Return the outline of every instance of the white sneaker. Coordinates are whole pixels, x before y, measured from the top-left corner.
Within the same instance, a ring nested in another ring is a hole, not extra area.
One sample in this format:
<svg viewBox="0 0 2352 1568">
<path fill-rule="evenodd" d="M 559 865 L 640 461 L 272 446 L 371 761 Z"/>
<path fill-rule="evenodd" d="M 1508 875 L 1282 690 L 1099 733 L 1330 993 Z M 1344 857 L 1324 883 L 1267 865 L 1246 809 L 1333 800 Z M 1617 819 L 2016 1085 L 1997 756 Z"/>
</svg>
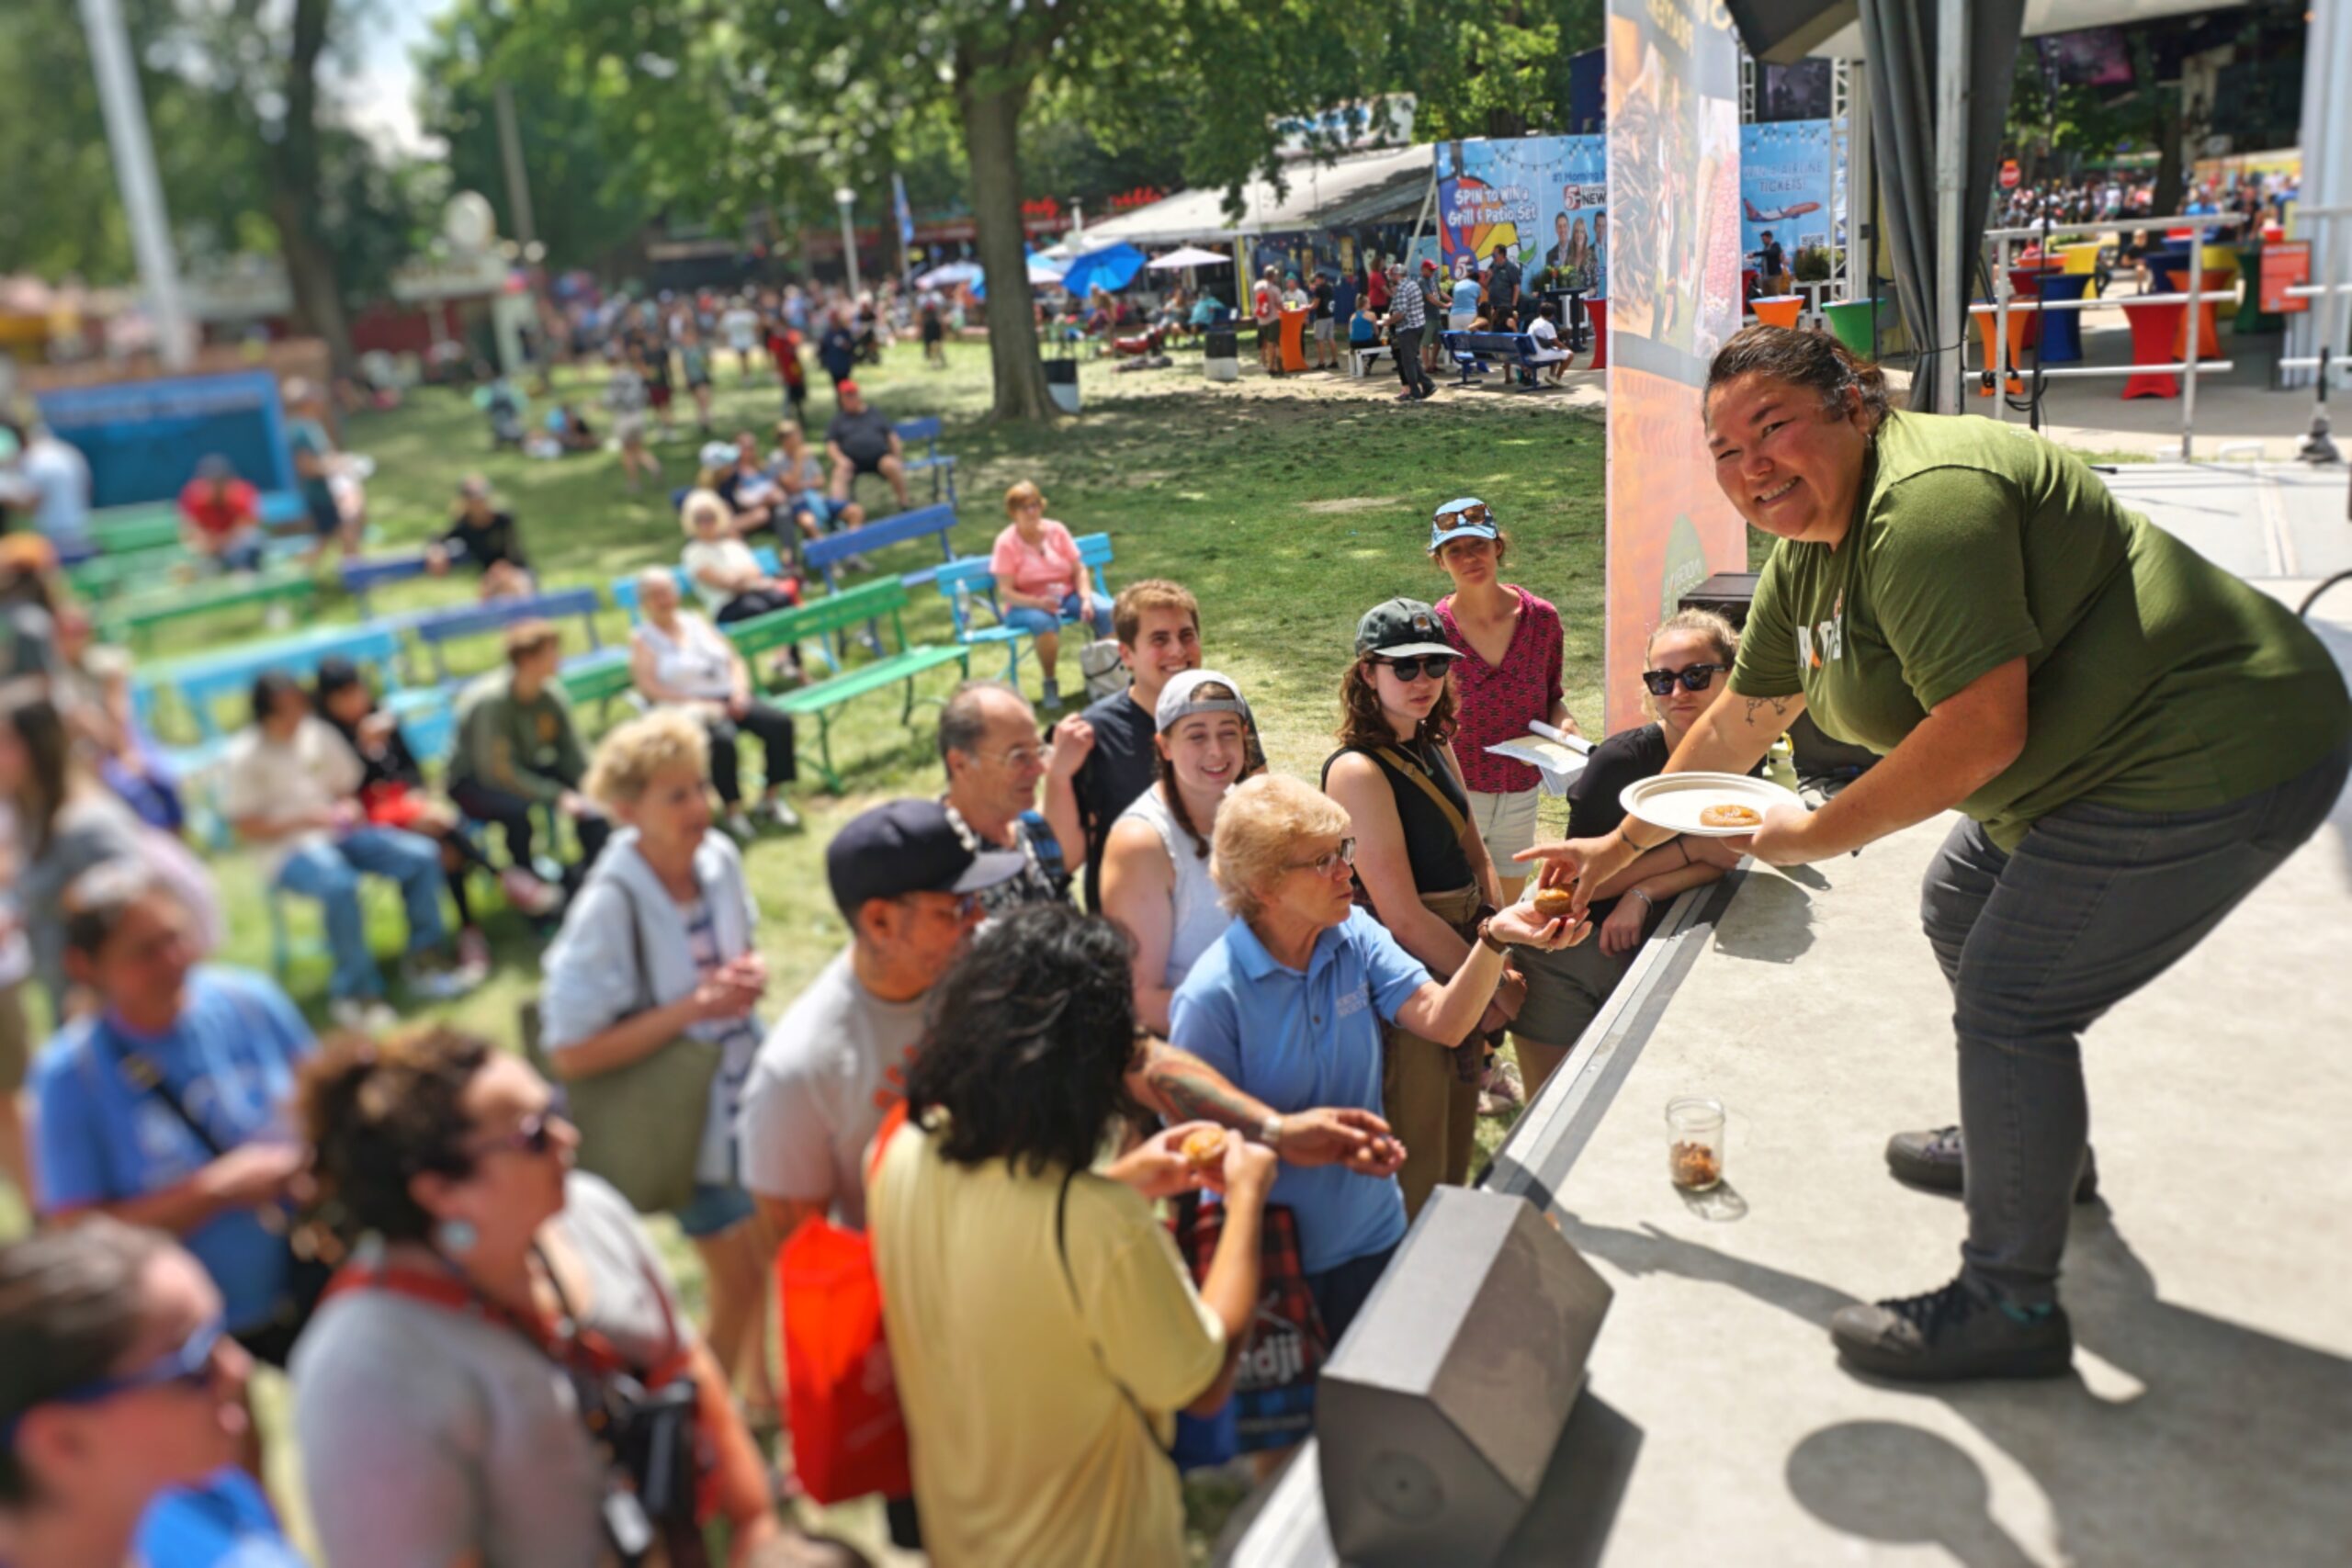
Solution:
<svg viewBox="0 0 2352 1568">
<path fill-rule="evenodd" d="M 560 895 L 552 885 L 517 865 L 501 873 L 501 885 L 510 904 L 520 912 L 534 918 L 550 913 L 560 900 Z"/>
<path fill-rule="evenodd" d="M 429 1000 L 448 1000 L 463 995 L 479 986 L 483 976 L 478 973 L 469 973 L 462 965 L 444 968 L 412 963 L 405 967 L 404 980 L 409 989 L 416 995 Z"/>
<path fill-rule="evenodd" d="M 756 837 L 756 829 L 750 818 L 740 809 L 728 814 L 722 824 L 723 829 L 740 841 L 747 842 Z"/>
<path fill-rule="evenodd" d="M 789 831 L 800 829 L 803 825 L 801 818 L 788 801 L 781 795 L 768 796 L 762 808 L 763 813 L 780 829 Z"/>
<path fill-rule="evenodd" d="M 331 1001 L 329 1010 L 330 1018 L 339 1030 L 370 1036 L 379 1035 L 397 1026 L 398 1017 L 388 1005 L 377 998 L 342 998 Z"/>
</svg>

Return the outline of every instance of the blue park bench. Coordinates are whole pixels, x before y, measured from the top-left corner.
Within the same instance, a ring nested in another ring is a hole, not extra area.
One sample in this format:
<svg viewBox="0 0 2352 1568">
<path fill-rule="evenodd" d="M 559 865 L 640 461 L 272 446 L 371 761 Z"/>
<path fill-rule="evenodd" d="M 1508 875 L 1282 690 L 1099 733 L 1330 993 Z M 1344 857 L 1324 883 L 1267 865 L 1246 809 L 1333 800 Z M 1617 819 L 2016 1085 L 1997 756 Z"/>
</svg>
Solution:
<svg viewBox="0 0 2352 1568">
<path fill-rule="evenodd" d="M 416 635 L 430 654 L 435 679 L 447 685 L 455 680 L 446 660 L 448 644 L 507 628 L 525 620 L 542 619 L 559 623 L 577 618 L 585 632 L 590 653 L 571 658 L 592 657 L 605 649 L 595 623 L 603 603 L 594 587 L 577 587 L 517 598 L 471 604 L 425 612 L 404 619 L 403 625 Z"/>
<path fill-rule="evenodd" d="M 808 542 L 802 547 L 802 561 L 809 570 L 821 576 L 830 589 L 838 587 L 836 570 L 854 556 L 863 556 L 896 544 L 926 537 L 937 538 L 944 564 L 956 558 L 948 536 L 957 519 L 953 504 L 940 503 L 913 509 Z M 910 590 L 930 581 L 938 569 L 923 569 L 903 575 L 902 580 Z"/>
<path fill-rule="evenodd" d="M 1008 645 L 1010 660 L 1007 679 L 1017 683 L 1021 642 L 1035 634 L 1005 624 L 996 596 L 996 588 L 989 557 L 971 557 L 956 559 L 937 570 L 933 581 L 952 606 L 958 642 L 969 648 L 991 643 Z M 1097 532 L 1076 537 L 1081 563 L 1091 571 L 1093 591 L 1098 602 L 1107 606 L 1112 601 L 1102 569 L 1114 558 L 1108 534 Z M 974 606 L 983 604 L 996 624 L 981 626 Z"/>
<path fill-rule="evenodd" d="M 932 479 L 933 503 L 941 502 L 944 491 L 945 503 L 951 507 L 958 503 L 955 485 L 956 456 L 939 451 L 943 423 L 936 415 L 897 422 L 892 427 L 904 451 L 904 460 L 909 477 L 928 472 Z M 914 450 L 919 443 L 924 448 L 920 455 Z"/>
<path fill-rule="evenodd" d="M 1540 348 L 1530 334 L 1519 333 L 1446 332 L 1441 335 L 1441 346 L 1454 361 L 1459 373 L 1456 385 L 1465 387 L 1490 371 L 1490 361 L 1499 361 L 1521 369 L 1521 377 L 1513 390 L 1542 390 L 1538 373 L 1565 362 L 1561 359 L 1543 360 L 1536 357 Z"/>
</svg>

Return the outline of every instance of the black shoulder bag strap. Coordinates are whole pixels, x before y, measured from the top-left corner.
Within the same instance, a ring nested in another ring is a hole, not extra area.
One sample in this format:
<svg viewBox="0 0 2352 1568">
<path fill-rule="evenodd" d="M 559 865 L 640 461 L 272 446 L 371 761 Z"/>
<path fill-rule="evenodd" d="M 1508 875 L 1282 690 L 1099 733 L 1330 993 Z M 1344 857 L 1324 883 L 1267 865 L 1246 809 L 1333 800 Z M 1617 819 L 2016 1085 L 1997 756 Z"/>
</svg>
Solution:
<svg viewBox="0 0 2352 1568">
<path fill-rule="evenodd" d="M 1075 1170 L 1066 1173 L 1057 1193 L 1055 1227 L 1056 1248 L 1076 1313 L 1099 1365 L 1137 1416 L 1152 1447 L 1174 1462 L 1173 1450 L 1161 1442 L 1150 1416 L 1126 1385 L 1112 1373 L 1100 1344 L 1085 1327 L 1083 1303 L 1068 1255 L 1066 1235 L 1068 1200 L 1071 1184 L 1080 1173 Z"/>
</svg>

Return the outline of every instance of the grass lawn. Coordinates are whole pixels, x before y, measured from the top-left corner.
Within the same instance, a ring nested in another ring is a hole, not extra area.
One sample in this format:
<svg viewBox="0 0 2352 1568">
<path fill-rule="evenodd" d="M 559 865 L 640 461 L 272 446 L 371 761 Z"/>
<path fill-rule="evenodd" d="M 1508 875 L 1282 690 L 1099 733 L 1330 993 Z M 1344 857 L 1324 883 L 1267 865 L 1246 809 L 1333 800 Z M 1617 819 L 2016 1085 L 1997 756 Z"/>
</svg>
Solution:
<svg viewBox="0 0 2352 1568">
<path fill-rule="evenodd" d="M 1003 521 L 1000 497 L 1014 479 L 1033 479 L 1073 532 L 1108 531 L 1117 550 L 1111 585 L 1159 574 L 1187 583 L 1202 601 L 1207 662 L 1236 676 L 1254 704 L 1274 766 L 1313 779 L 1331 745 L 1339 682 L 1361 612 L 1396 593 L 1435 599 L 1447 584 L 1423 554 L 1429 513 L 1445 499 L 1476 493 L 1493 505 L 1513 538 L 1508 574 L 1558 604 L 1566 626 L 1567 700 L 1579 716 L 1598 715 L 1602 641 L 1602 432 L 1598 421 L 1551 400 L 1473 389 L 1408 410 L 1387 400 L 1395 383 L 1315 377 L 1213 387 L 1188 355 L 1171 371 L 1117 375 L 1106 360 L 1083 367 L 1084 416 L 1044 428 L 999 429 L 985 423 L 989 373 L 983 344 L 952 344 L 946 370 L 926 370 L 910 344 L 859 379 L 890 416 L 943 415 L 963 502 L 956 553 L 985 554 Z M 424 390 L 395 411 L 348 420 L 344 444 L 377 461 L 368 493 L 380 548 L 413 547 L 439 529 L 460 476 L 483 471 L 514 513 L 543 587 L 607 582 L 646 564 L 674 562 L 682 542 L 667 491 L 690 481 L 699 436 L 688 420 L 661 450 L 663 482 L 631 496 L 610 453 L 540 461 L 490 451 L 486 418 L 460 395 Z M 772 1018 L 846 940 L 823 880 L 822 848 L 842 821 L 876 800 L 942 787 L 928 706 L 901 727 L 894 700 L 877 695 L 839 712 L 833 745 L 848 794 L 796 793 L 807 831 L 763 839 L 746 856 L 775 987 L 765 1012 Z M 393 997 L 408 1019 L 440 1018 L 512 1041 L 517 1007 L 537 985 L 538 940 L 483 886 L 497 972 L 480 992 L 449 1005 Z M 223 961 L 266 969 L 270 952 L 265 895 L 250 859 L 232 853 L 215 861 L 232 934 Z M 740 387 L 731 368 L 721 372 L 718 427 L 769 429 L 779 407 L 770 378 Z M 266 636 L 258 618 L 164 627 L 150 659 Z M 377 614 L 465 601 L 469 581 L 405 583 L 376 596 Z M 317 952 L 297 959 L 286 982 L 298 1002 L 322 1018 L 327 964 Z M 907 622 L 910 638 L 944 643 L 953 628 L 946 601 L 923 588 Z M 691 1251 L 664 1220 L 655 1226 L 692 1306 L 699 1309 L 700 1281 Z M 1193 1489 L 1201 1549 L 1237 1497 L 1213 1482 Z M 389 969 L 401 937 L 395 899 L 370 897 L 376 944 Z M 903 571 L 936 559 L 927 543 L 878 556 L 876 565 Z M 558 383 L 601 424 L 595 380 L 584 374 Z M 499 656 L 495 637 L 484 637 L 455 660 L 462 670 L 485 668 Z M 299 942 L 320 932 L 316 911 L 295 899 L 287 908 Z M 317 619 L 357 620 L 356 604 L 330 592 Z M 1064 639 L 1064 691 L 1081 690 L 1073 639 Z M 860 497 L 876 513 L 890 504 L 879 480 L 863 480 Z M 1001 651 L 976 655 L 975 675 L 1003 676 Z M 876 1521 L 854 1509 L 842 1528 L 872 1542 Z M 626 638 L 626 619 L 608 611 L 599 627 L 607 642 Z M 925 679 L 923 695 L 944 696 L 953 667 Z M 832 404 L 820 390 L 809 413 L 820 435 Z M 1037 695 L 1035 659 L 1023 655 L 1021 683 Z"/>
</svg>

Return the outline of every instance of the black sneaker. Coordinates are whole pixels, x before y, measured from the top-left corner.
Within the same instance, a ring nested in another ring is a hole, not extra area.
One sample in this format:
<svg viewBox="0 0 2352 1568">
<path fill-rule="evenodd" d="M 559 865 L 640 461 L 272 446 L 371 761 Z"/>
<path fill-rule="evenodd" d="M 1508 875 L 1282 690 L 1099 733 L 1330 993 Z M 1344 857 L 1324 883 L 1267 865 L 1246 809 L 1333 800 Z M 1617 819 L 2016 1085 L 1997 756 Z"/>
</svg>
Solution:
<svg viewBox="0 0 2352 1568">
<path fill-rule="evenodd" d="M 1843 1361 L 1856 1370 L 1894 1381 L 1920 1382 L 2064 1376 L 2071 1369 L 2072 1331 L 2064 1310 L 2056 1304 L 2024 1308 L 1979 1293 L 1960 1278 L 1939 1290 L 1917 1296 L 1840 1308 L 1830 1320 L 1831 1337 Z"/>
<path fill-rule="evenodd" d="M 1889 1139 L 1884 1155 L 1892 1174 L 1901 1182 L 1930 1190 L 1958 1193 L 1964 1190 L 1964 1162 L 1960 1127 L 1953 1125 L 1929 1130 L 1898 1133 Z M 2094 1201 L 2098 1198 L 2098 1184 L 2094 1152 L 2086 1144 L 2073 1201 L 2079 1203 Z"/>
</svg>

